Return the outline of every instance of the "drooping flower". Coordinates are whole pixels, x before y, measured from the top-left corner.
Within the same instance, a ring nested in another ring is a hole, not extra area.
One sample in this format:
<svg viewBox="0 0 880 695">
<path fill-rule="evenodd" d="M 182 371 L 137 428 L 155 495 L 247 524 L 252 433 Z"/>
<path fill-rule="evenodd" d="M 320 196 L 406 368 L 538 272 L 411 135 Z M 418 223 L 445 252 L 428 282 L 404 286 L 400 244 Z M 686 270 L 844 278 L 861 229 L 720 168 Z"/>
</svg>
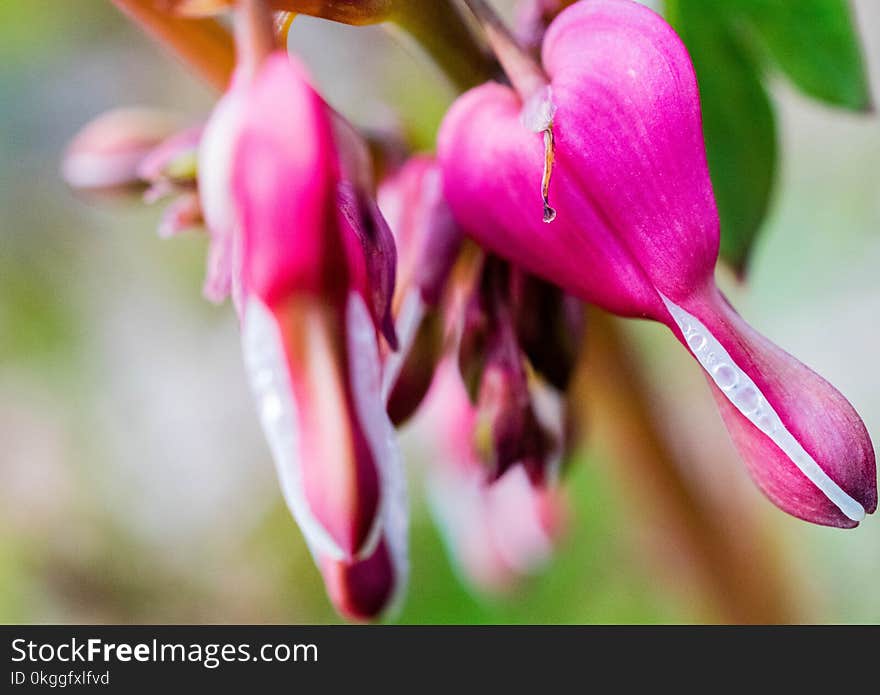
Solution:
<svg viewBox="0 0 880 695">
<path fill-rule="evenodd" d="M 565 501 L 562 491 L 554 485 L 533 485 L 524 466 L 514 466 L 491 484 L 486 478 L 486 469 L 476 442 L 479 419 L 477 410 L 470 401 L 454 359 L 446 359 L 439 366 L 431 389 L 415 421 L 419 431 L 430 447 L 431 455 L 426 462 L 425 477 L 430 508 L 442 532 L 444 540 L 457 567 L 467 581 L 486 591 L 501 591 L 511 588 L 518 580 L 539 570 L 551 556 L 556 541 L 564 529 Z M 561 423 L 553 414 L 545 411 L 548 426 Z"/>
<path fill-rule="evenodd" d="M 491 256 L 483 260 L 469 294 L 463 297 L 463 310 L 452 309 L 453 318 L 460 313 L 461 321 L 458 361 L 462 377 L 475 407 L 476 420 L 474 443 L 488 480 L 497 480 L 515 464 L 521 465 L 537 485 L 556 478 L 562 445 L 564 417 L 555 418 L 553 432 L 542 422 L 533 400 L 533 386 L 538 377 L 530 378 L 528 364 L 520 346 L 513 307 L 510 300 L 511 270 L 508 263 Z"/>
<path fill-rule="evenodd" d="M 283 53 L 272 53 L 249 73 L 240 71 L 206 127 L 199 158 L 200 192 L 215 249 L 217 290 L 232 288 L 240 314 L 246 367 L 288 506 L 302 529 L 338 610 L 359 619 L 375 616 L 402 587 L 405 574 L 405 505 L 399 457 L 392 429 L 381 400 L 378 330 L 383 324 L 380 279 L 393 274 L 393 249 L 378 240 L 377 222 L 352 193 L 332 112 L 310 85 L 304 71 Z"/>
<path fill-rule="evenodd" d="M 718 257 L 719 222 L 705 158 L 696 78 L 688 54 L 673 30 L 656 13 L 630 0 L 584 0 L 562 12 L 548 30 L 542 45 L 542 63 L 548 81 L 541 91 L 523 95 L 501 84 L 489 83 L 464 94 L 445 117 L 438 143 L 446 196 L 461 226 L 485 248 L 593 303 L 620 315 L 650 318 L 667 324 L 704 368 L 727 428 L 755 480 L 772 501 L 792 515 L 825 525 L 851 527 L 877 507 L 875 455 L 867 431 L 851 405 L 830 384 L 747 326 L 715 286 L 713 272 Z M 551 198 L 556 217 L 541 210 L 541 183 Z M 535 103 L 543 124 L 535 129 Z"/>
</svg>

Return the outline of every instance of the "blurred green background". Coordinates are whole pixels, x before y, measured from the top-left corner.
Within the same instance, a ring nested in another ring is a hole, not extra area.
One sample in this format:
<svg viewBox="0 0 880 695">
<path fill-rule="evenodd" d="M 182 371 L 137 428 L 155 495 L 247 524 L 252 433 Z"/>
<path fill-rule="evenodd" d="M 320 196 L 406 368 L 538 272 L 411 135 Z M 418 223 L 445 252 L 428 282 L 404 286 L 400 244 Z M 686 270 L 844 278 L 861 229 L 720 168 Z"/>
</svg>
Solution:
<svg viewBox="0 0 880 695">
<path fill-rule="evenodd" d="M 118 105 L 154 105 L 180 111 L 195 120 L 206 115 L 215 96 L 138 32 L 108 3 L 31 0 L 0 4 L 0 541 L 0 621 L 14 622 L 337 622 L 301 537 L 283 503 L 246 387 L 232 308 L 211 306 L 200 297 L 206 243 L 197 233 L 162 242 L 154 234 L 160 210 L 135 203 L 96 204 L 76 198 L 61 182 L 57 169 L 66 141 L 93 116 Z M 874 370 L 880 342 L 880 134 L 877 115 L 843 112 L 809 100 L 771 73 L 781 159 L 771 206 L 744 286 L 722 271 L 720 281 L 752 324 L 829 379 L 851 400 L 876 438 L 880 432 L 880 377 Z M 471 592 L 451 567 L 425 508 L 417 443 L 412 432 L 403 439 L 410 454 L 413 507 L 410 588 L 400 622 L 696 622 L 724 619 L 724 612 L 702 597 L 686 548 L 641 510 L 638 483 L 590 432 L 588 412 L 585 441 L 568 474 L 570 527 L 546 569 L 501 597 Z M 825 622 L 880 621 L 880 522 L 871 517 L 855 531 L 825 530 L 788 517 L 764 500 L 738 462 L 698 368 L 660 325 L 618 322 L 632 339 L 649 385 L 651 415 L 684 461 L 699 460 L 681 474 L 732 539 L 743 541 L 745 563 L 753 546 L 773 556 L 774 580 L 785 586 L 790 620 Z M 396 119 L 420 145 L 428 146 L 452 91 L 415 49 L 378 28 L 354 29 L 298 18 L 291 35 L 291 48 L 306 57 L 329 101 L 359 125 L 382 126 Z M 880 3 L 862 0 L 853 4 L 874 94 L 880 93 Z"/>
</svg>

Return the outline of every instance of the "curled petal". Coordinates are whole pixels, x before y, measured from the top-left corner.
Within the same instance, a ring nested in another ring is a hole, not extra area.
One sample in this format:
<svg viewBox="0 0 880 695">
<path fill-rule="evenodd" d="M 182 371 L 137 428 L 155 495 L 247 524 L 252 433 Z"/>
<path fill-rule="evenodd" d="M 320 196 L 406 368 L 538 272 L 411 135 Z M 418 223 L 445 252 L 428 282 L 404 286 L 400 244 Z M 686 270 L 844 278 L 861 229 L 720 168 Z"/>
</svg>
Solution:
<svg viewBox="0 0 880 695">
<path fill-rule="evenodd" d="M 722 416 L 734 442 L 758 485 L 777 505 L 794 516 L 827 526 L 854 527 L 868 513 L 875 511 L 877 503 L 875 454 L 866 428 L 849 402 L 828 382 L 751 328 L 716 290 L 690 299 L 684 307 L 668 304 L 682 340 L 705 369 Z"/>
<path fill-rule="evenodd" d="M 348 255 L 351 268 L 362 293 L 368 299 L 374 321 L 393 350 L 398 348 L 398 341 L 392 314 L 392 299 L 394 292 L 396 269 L 396 250 L 393 236 L 372 197 L 356 189 L 348 182 L 342 182 L 338 188 L 337 201 L 341 215 L 340 224 L 348 244 Z"/>
<path fill-rule="evenodd" d="M 168 238 L 202 223 L 202 215 L 198 197 L 195 192 L 182 194 L 175 200 L 171 202 L 163 213 L 158 230 L 160 238 Z"/>
<path fill-rule="evenodd" d="M 186 129 L 173 135 L 165 140 L 150 152 L 140 163 L 138 167 L 138 175 L 142 180 L 154 183 L 164 180 L 179 184 L 194 184 L 196 179 L 198 147 L 205 126 L 201 124 Z"/>
<path fill-rule="evenodd" d="M 381 476 L 375 454 L 376 436 L 370 441 L 359 419 L 345 359 L 346 350 L 337 337 L 345 330 L 331 310 L 308 298 L 292 299 L 273 312 L 255 298 L 249 301 L 244 317 L 243 348 L 251 382 L 288 505 L 313 548 L 322 555 L 349 561 L 370 553 L 378 538 Z"/>
<path fill-rule="evenodd" d="M 394 235 L 398 251 L 398 281 L 394 304 L 400 349 L 386 357 L 384 383 L 389 412 L 395 423 L 402 423 L 414 413 L 427 391 L 442 349 L 443 327 L 438 307 L 453 265 L 459 254 L 463 238 L 444 200 L 441 188 L 439 168 L 432 157 L 420 155 L 408 159 L 399 170 L 384 180 L 378 192 L 378 203 Z"/>
</svg>

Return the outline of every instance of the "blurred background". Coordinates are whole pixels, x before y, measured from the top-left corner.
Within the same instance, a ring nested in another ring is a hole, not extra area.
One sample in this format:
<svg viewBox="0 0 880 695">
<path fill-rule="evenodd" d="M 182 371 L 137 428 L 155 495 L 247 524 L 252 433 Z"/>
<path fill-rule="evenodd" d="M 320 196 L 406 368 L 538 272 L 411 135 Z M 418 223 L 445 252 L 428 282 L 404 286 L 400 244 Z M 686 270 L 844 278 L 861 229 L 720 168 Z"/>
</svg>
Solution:
<svg viewBox="0 0 880 695">
<path fill-rule="evenodd" d="M 73 3 L 31 0 L 0 5 L 0 622 L 338 622 L 280 492 L 245 382 L 236 321 L 230 306 L 214 307 L 200 297 L 206 242 L 196 233 L 161 242 L 154 233 L 162 208 L 122 202 L 97 204 L 73 196 L 57 174 L 65 143 L 91 118 L 116 105 L 169 107 L 194 121 L 206 116 L 216 96 L 146 38 L 107 2 Z M 426 510 L 417 432 L 406 433 L 413 508 L 410 585 L 400 622 L 701 622 L 732 619 L 724 596 L 761 591 L 750 619 L 825 622 L 880 622 L 880 521 L 870 517 L 855 531 L 819 528 L 786 516 L 762 497 L 737 460 L 700 371 L 663 326 L 616 320 L 614 328 L 625 336 L 645 392 L 645 411 L 667 443 L 699 515 L 666 513 L 648 492 L 654 488 L 651 470 L 633 466 L 625 448 L 609 446 L 603 423 L 620 415 L 616 401 L 598 398 L 602 380 L 583 368 L 577 388 L 585 404 L 584 440 L 567 472 L 568 529 L 543 571 L 496 596 L 470 590 L 451 564 Z M 782 158 L 771 209 L 743 285 L 722 269 L 719 280 L 739 310 L 754 326 L 835 384 L 854 404 L 877 442 L 880 432 L 880 376 L 875 372 L 880 336 L 880 134 L 877 114 L 852 114 L 804 98 L 781 79 L 771 78 Z M 360 126 L 399 122 L 419 146 L 428 147 L 453 91 L 413 46 L 379 28 L 353 29 L 299 17 L 290 35 L 290 48 L 305 57 L 330 102 Z M 880 4 L 861 0 L 853 3 L 874 95 L 880 94 Z M 707 535 L 697 546 L 723 548 L 724 559 L 694 551 L 693 535 Z"/>
</svg>

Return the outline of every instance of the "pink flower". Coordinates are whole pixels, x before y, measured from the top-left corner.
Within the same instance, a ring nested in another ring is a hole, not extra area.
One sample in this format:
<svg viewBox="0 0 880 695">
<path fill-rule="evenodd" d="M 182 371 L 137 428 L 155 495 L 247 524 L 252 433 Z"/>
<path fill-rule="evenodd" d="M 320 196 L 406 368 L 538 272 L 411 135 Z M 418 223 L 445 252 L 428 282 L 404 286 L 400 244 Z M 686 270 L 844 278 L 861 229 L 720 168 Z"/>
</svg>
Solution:
<svg viewBox="0 0 880 695">
<path fill-rule="evenodd" d="M 458 100 L 445 119 L 438 141 L 446 197 L 461 226 L 485 248 L 589 301 L 617 314 L 650 318 L 667 324 L 705 370 L 729 432 L 757 483 L 778 506 L 796 516 L 822 524 L 850 528 L 877 507 L 875 456 L 866 429 L 851 405 L 826 381 L 751 329 L 730 306 L 715 286 L 713 274 L 718 255 L 719 222 L 705 158 L 696 78 L 686 50 L 674 32 L 656 13 L 630 0 L 588 0 L 568 8 L 551 24 L 542 45 L 542 62 L 550 84 L 545 92 L 529 95 L 527 125 L 534 125 L 535 102 L 556 143 L 549 194 L 557 217 L 547 225 L 542 221 L 540 187 L 545 161 L 545 140 L 523 125 L 523 100 L 509 87 L 492 83 L 473 89 Z"/>
<path fill-rule="evenodd" d="M 431 456 L 426 462 L 426 478 L 430 507 L 443 533 L 443 537 L 457 566 L 467 580 L 483 590 L 494 591 L 509 589 L 520 579 L 536 572 L 549 560 L 556 540 L 564 528 L 565 505 L 561 491 L 553 486 L 533 486 L 523 466 L 514 466 L 495 482 L 487 483 L 485 465 L 475 445 L 478 425 L 478 414 L 468 397 L 454 360 L 447 360 L 440 365 L 423 409 L 417 418 L 418 428 L 430 446 Z"/>
<path fill-rule="evenodd" d="M 139 173 L 139 168 L 144 159 L 160 144 L 175 133 L 179 126 L 178 119 L 170 114 L 160 110 L 143 108 L 118 108 L 100 115 L 84 127 L 71 141 L 65 153 L 61 168 L 62 178 L 74 189 L 92 192 L 110 192 L 130 190 L 143 186 L 143 180 Z"/>
<path fill-rule="evenodd" d="M 533 394 L 536 378 L 529 378 L 525 356 L 519 346 L 514 310 L 509 297 L 512 271 L 508 264 L 495 257 L 487 257 L 482 263 L 469 296 L 465 297 L 463 310 L 450 309 L 453 320 L 460 314 L 461 332 L 458 354 L 458 364 L 470 397 L 475 404 L 474 443 L 488 480 L 496 480 L 515 464 L 521 465 L 536 484 L 543 484 L 547 479 L 554 480 L 563 438 L 562 409 L 554 422 L 560 432 L 552 433 L 541 419 L 533 401 Z M 559 395 L 554 392 L 554 397 L 561 401 Z"/>
<path fill-rule="evenodd" d="M 342 199 L 340 191 L 354 184 L 343 177 L 345 157 L 331 111 L 309 84 L 303 70 L 282 53 L 270 54 L 250 76 L 240 72 L 205 129 L 199 161 L 201 197 L 216 252 L 214 289 L 232 288 L 241 316 L 245 364 L 286 499 L 326 580 L 329 593 L 341 612 L 362 617 L 375 616 L 402 585 L 405 568 L 405 517 L 400 462 L 392 428 L 380 397 L 380 372 L 377 328 L 382 326 L 383 292 L 375 287 L 393 268 L 393 243 L 389 249 L 359 189 Z"/>
</svg>

